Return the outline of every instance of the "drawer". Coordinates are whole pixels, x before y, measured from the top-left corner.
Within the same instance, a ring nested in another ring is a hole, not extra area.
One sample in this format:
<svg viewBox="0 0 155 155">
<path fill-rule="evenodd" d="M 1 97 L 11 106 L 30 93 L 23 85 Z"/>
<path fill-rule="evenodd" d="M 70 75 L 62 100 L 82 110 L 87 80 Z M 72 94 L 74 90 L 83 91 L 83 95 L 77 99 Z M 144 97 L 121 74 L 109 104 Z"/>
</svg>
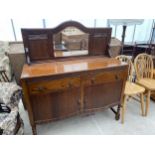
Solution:
<svg viewBox="0 0 155 155">
<path fill-rule="evenodd" d="M 92 85 L 97 84 L 108 83 L 116 81 L 122 80 L 124 75 L 125 75 L 124 72 L 119 71 L 117 72 L 112 72 L 108 71 L 110 72 L 104 72 L 93 74 L 86 75 L 88 76 L 85 78 L 85 85 Z"/>
<path fill-rule="evenodd" d="M 66 78 L 58 80 L 44 81 L 30 83 L 28 84 L 29 90 L 29 91 L 31 94 L 42 93 L 47 93 L 61 91 L 68 89 L 71 89 L 80 87 L 80 78 Z"/>
</svg>

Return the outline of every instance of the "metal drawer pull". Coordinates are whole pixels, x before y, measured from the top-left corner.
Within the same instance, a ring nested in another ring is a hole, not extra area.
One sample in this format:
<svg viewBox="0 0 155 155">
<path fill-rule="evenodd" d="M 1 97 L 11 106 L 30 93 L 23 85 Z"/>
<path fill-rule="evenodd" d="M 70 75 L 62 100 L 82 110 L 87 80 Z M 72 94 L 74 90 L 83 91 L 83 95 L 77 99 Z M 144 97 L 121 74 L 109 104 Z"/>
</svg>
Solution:
<svg viewBox="0 0 155 155">
<path fill-rule="evenodd" d="M 91 80 L 91 84 L 95 84 L 95 79 L 93 77 Z"/>
<path fill-rule="evenodd" d="M 117 75 L 115 75 L 115 79 L 118 80 L 119 78 L 119 76 Z"/>
<path fill-rule="evenodd" d="M 36 88 L 32 89 L 35 91 L 44 91 L 48 89 L 46 88 L 41 86 Z"/>
<path fill-rule="evenodd" d="M 72 83 L 70 81 L 68 84 L 69 89 L 70 88 L 72 87 Z"/>
</svg>

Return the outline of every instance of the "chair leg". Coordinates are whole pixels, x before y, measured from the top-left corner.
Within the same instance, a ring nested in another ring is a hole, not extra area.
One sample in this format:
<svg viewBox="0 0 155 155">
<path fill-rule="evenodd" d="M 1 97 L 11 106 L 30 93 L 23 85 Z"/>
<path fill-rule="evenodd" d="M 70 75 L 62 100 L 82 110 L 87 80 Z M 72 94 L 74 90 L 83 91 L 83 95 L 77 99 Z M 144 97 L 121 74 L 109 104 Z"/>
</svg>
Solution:
<svg viewBox="0 0 155 155">
<path fill-rule="evenodd" d="M 124 117 L 126 109 L 126 103 L 127 95 L 124 95 L 123 100 L 121 114 L 122 114 L 121 117 L 121 122 L 123 125 L 124 121 Z"/>
<path fill-rule="evenodd" d="M 141 108 L 142 116 L 144 116 L 144 96 L 142 92 L 140 95 L 141 104 Z"/>
<path fill-rule="evenodd" d="M 150 96 L 151 92 L 152 91 L 148 90 L 147 95 L 146 103 L 145 116 L 147 116 L 149 108 L 150 100 Z"/>
</svg>

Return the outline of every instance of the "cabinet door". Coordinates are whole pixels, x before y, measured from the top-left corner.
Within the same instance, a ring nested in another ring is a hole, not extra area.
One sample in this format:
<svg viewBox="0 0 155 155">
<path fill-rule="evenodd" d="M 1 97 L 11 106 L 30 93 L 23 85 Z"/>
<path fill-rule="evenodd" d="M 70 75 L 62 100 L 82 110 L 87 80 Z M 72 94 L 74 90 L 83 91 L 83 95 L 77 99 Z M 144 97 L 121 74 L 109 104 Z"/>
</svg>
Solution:
<svg viewBox="0 0 155 155">
<path fill-rule="evenodd" d="M 87 80 L 85 81 L 84 92 L 84 107 L 85 111 L 93 110 L 98 109 L 111 107 L 115 105 L 120 104 L 121 99 L 121 95 L 123 87 L 123 80 L 126 76 L 124 75 L 127 73 L 120 71 L 105 71 L 107 72 L 103 72 L 93 75 L 93 74 L 88 76 Z"/>
<path fill-rule="evenodd" d="M 37 123 L 44 122 L 52 120 L 56 120 L 74 115 L 78 113 L 80 108 L 79 101 L 78 103 L 80 96 L 80 78 L 65 78 L 65 79 L 46 81 L 31 83 L 29 86 L 30 97 L 34 115 L 34 119 Z"/>
</svg>

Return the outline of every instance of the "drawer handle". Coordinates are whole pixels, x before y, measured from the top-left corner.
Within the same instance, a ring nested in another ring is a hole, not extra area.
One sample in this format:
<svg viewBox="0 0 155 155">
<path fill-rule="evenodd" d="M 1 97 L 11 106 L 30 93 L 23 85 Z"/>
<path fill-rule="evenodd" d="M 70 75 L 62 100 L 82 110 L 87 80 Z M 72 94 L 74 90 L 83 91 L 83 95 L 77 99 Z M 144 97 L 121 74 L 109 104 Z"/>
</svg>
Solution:
<svg viewBox="0 0 155 155">
<path fill-rule="evenodd" d="M 69 89 L 70 88 L 72 87 L 72 83 L 70 81 L 68 84 Z"/>
<path fill-rule="evenodd" d="M 115 75 L 115 79 L 118 80 L 119 78 L 119 76 L 117 75 Z"/>
<path fill-rule="evenodd" d="M 91 84 L 95 84 L 95 79 L 93 77 L 91 80 Z"/>
<path fill-rule="evenodd" d="M 40 87 L 42 86 L 38 87 L 32 90 L 37 91 L 45 91 L 47 89 L 44 87 Z"/>
</svg>

